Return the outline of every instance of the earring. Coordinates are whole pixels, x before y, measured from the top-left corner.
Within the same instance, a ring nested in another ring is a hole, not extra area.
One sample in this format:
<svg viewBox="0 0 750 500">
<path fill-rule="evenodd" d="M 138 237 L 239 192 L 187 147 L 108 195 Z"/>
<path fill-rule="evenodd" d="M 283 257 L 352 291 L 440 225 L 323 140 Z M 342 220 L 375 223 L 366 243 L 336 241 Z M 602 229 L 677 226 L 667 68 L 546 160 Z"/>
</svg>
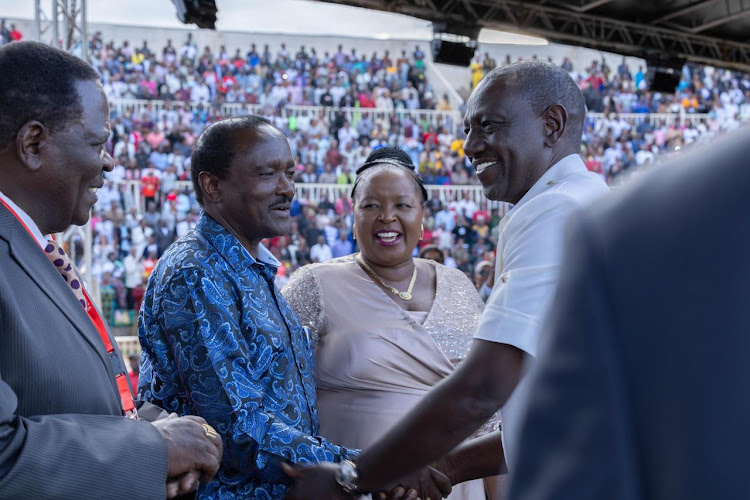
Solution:
<svg viewBox="0 0 750 500">
<path fill-rule="evenodd" d="M 424 227 L 422 224 L 421 227 L 420 241 L 424 239 Z"/>
<path fill-rule="evenodd" d="M 355 230 L 356 224 L 353 223 L 352 228 L 352 239 L 356 241 L 356 234 Z"/>
</svg>

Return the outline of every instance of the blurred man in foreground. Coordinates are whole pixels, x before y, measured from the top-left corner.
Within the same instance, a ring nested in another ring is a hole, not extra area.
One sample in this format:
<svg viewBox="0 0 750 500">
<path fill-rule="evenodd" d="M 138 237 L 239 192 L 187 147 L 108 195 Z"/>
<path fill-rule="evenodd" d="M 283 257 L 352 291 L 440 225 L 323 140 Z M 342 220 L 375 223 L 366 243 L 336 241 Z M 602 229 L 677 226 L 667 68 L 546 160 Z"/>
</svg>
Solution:
<svg viewBox="0 0 750 500">
<path fill-rule="evenodd" d="M 530 388 L 510 497 L 514 500 L 660 499 L 685 500 L 750 498 L 746 467 L 750 460 L 750 345 L 748 313 L 750 309 L 750 225 L 747 220 L 750 179 L 750 128 L 720 138 L 715 145 L 688 153 L 645 178 L 608 203 L 600 204 L 577 222 L 568 236 L 569 247 L 556 303 L 549 320 L 539 359 L 529 376 Z"/>
</svg>

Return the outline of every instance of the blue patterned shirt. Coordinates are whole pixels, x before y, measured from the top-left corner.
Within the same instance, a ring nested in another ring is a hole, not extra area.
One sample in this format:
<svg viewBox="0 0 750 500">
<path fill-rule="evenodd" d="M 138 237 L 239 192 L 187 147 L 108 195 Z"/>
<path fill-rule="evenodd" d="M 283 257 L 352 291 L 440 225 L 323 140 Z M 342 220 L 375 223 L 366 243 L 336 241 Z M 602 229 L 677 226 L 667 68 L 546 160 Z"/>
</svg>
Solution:
<svg viewBox="0 0 750 500">
<path fill-rule="evenodd" d="M 283 497 L 288 483 L 279 466 L 279 462 L 308 463 L 336 461 L 355 456 L 359 452 L 334 445 L 318 435 L 313 351 L 310 338 L 273 282 L 278 262 L 261 244 L 257 262 L 224 227 L 204 213 L 195 229 L 170 246 L 158 262 L 149 280 L 138 323 L 142 351 L 139 396 L 179 415 L 200 415 L 223 437 L 224 453 L 220 471 L 211 483 L 199 486 L 198 498 L 274 499 Z"/>
</svg>

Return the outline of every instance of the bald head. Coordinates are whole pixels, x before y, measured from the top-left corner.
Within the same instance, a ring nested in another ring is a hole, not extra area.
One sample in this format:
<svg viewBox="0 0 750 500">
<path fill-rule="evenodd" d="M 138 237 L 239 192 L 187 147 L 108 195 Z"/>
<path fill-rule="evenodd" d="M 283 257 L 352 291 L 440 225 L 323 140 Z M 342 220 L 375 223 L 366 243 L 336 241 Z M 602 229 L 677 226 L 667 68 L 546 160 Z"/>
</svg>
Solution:
<svg viewBox="0 0 750 500">
<path fill-rule="evenodd" d="M 486 75 L 480 83 L 477 91 L 485 91 L 491 88 L 500 81 L 515 90 L 520 98 L 528 101 L 534 112 L 541 113 L 546 109 L 555 104 L 561 105 L 567 113 L 567 120 L 565 128 L 565 138 L 573 142 L 574 152 L 579 150 L 585 116 L 585 104 L 583 95 L 578 86 L 565 70 L 551 63 L 540 61 L 521 61 L 506 66 L 495 68 Z"/>
</svg>

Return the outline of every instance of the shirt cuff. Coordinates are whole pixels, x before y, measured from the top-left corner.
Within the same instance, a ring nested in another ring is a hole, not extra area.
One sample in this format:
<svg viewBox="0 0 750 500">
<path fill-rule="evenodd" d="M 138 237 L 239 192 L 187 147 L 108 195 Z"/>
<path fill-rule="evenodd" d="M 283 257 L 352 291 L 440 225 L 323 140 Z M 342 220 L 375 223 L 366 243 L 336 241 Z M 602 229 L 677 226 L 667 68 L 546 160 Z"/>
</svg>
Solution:
<svg viewBox="0 0 750 500">
<path fill-rule="evenodd" d="M 542 324 L 536 319 L 525 314 L 506 308 L 488 304 L 486 308 L 474 337 L 476 339 L 511 345 L 535 357 L 537 350 L 539 336 Z"/>
</svg>

